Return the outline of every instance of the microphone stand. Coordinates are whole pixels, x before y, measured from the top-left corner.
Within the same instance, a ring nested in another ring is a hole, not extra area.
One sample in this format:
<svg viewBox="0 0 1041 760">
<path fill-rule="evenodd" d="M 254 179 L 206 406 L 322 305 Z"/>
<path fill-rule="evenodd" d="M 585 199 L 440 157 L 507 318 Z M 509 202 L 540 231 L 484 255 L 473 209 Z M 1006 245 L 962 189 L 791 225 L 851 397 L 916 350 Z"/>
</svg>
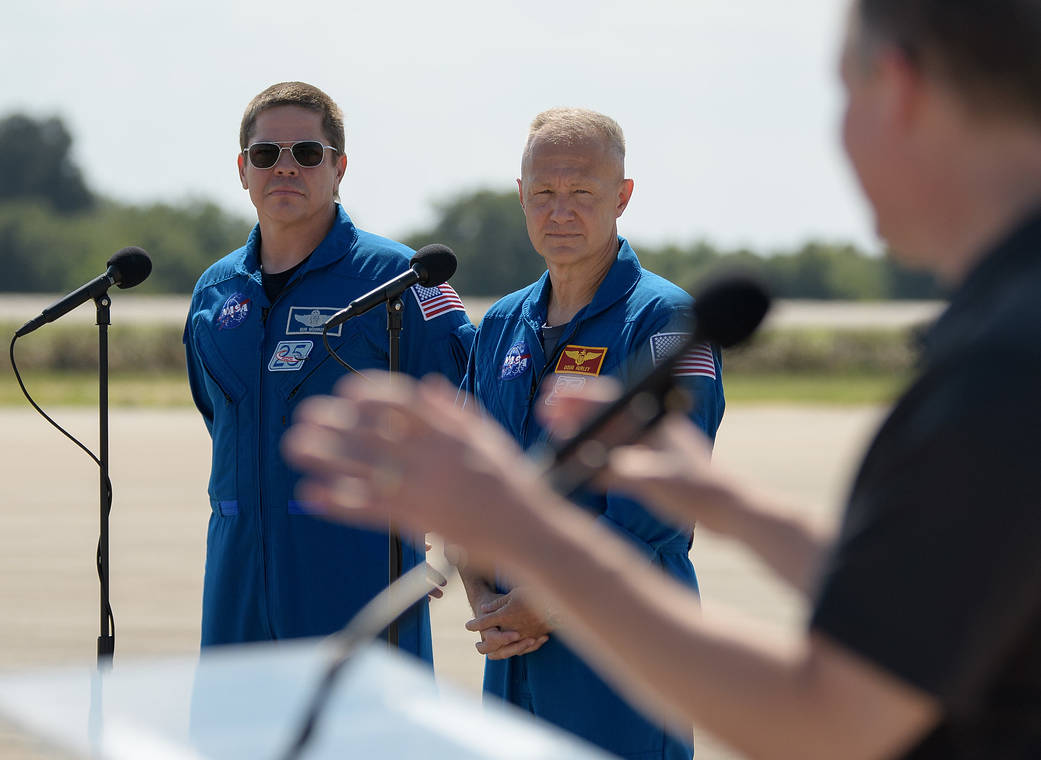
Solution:
<svg viewBox="0 0 1041 760">
<path fill-rule="evenodd" d="M 388 370 L 392 375 L 400 372 L 400 334 L 402 330 L 402 323 L 404 304 L 400 294 L 386 301 L 389 348 L 389 363 Z M 394 584 L 402 575 L 402 545 L 400 537 L 395 531 L 392 519 L 388 521 L 387 529 L 388 535 L 388 585 Z M 394 617 L 387 628 L 387 639 L 389 646 L 397 648 L 399 644 L 398 617 Z"/>
<path fill-rule="evenodd" d="M 110 627 L 111 615 L 109 600 L 109 514 L 111 510 L 112 495 L 109 474 L 109 441 L 108 408 L 109 397 L 108 328 L 111 324 L 110 315 L 111 300 L 107 292 L 95 298 L 97 318 L 96 323 L 99 328 L 99 430 L 100 534 L 97 559 L 100 584 L 100 634 L 97 641 L 98 670 L 111 666 L 114 650 L 115 638 L 114 627 Z"/>
</svg>

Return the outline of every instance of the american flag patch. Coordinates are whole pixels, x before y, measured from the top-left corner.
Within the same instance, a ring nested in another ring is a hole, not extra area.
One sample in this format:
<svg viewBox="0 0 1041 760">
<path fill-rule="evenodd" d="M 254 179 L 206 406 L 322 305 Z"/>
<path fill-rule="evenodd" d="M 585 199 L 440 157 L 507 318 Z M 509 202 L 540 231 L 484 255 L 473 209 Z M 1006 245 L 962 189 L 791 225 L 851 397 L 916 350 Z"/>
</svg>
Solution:
<svg viewBox="0 0 1041 760">
<path fill-rule="evenodd" d="M 714 357 L 711 348 L 708 343 L 700 343 L 687 351 L 677 362 L 674 369 L 674 376 L 701 376 L 713 379 L 717 378 Z M 653 362 L 657 365 L 680 349 L 689 338 L 691 334 L 680 332 L 654 334 L 650 339 Z"/>
<path fill-rule="evenodd" d="M 416 284 L 411 289 L 420 307 L 425 322 L 451 311 L 459 310 L 466 311 L 459 296 L 449 284 L 442 284 L 434 287 L 424 287 Z"/>
</svg>

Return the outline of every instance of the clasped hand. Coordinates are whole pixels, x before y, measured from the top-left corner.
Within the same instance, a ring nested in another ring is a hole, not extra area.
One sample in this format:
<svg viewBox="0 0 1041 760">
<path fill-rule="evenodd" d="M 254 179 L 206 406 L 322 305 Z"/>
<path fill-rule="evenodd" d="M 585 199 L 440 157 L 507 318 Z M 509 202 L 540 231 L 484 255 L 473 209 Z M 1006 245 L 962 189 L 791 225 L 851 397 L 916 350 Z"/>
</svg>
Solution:
<svg viewBox="0 0 1041 760">
<path fill-rule="evenodd" d="M 476 609 L 477 616 L 464 624 L 467 629 L 481 634 L 482 640 L 476 644 L 477 651 L 493 660 L 501 660 L 535 651 L 548 641 L 553 625 L 548 611 L 538 609 L 526 598 L 521 590 L 514 589 L 505 594 L 490 594 Z"/>
</svg>

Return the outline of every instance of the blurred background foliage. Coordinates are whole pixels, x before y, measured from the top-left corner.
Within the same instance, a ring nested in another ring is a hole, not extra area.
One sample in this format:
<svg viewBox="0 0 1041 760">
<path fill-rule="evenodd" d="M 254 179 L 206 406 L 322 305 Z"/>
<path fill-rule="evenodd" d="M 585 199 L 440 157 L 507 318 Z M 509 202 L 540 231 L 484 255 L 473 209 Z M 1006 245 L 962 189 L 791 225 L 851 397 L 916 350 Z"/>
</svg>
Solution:
<svg viewBox="0 0 1041 760">
<path fill-rule="evenodd" d="M 155 268 L 136 293 L 189 293 L 200 273 L 217 258 L 242 245 L 254 221 L 232 215 L 205 199 L 137 205 L 118 202 L 94 192 L 72 159 L 73 138 L 58 117 L 37 119 L 18 113 L 0 119 L 0 169 L 5 179 L 0 191 L 0 257 L 7 274 L 0 283 L 0 292 L 65 292 L 94 277 L 114 251 L 136 244 L 150 253 Z M 736 266 L 759 273 L 781 298 L 867 300 L 936 298 L 943 295 L 930 277 L 905 271 L 886 257 L 871 256 L 846 243 L 811 241 L 791 251 L 722 250 L 705 241 L 648 247 L 631 240 L 644 266 L 690 290 L 712 271 Z M 431 242 L 444 243 L 455 250 L 460 263 L 452 285 L 464 295 L 497 297 L 524 286 L 542 275 L 543 262 L 530 245 L 515 190 L 476 189 L 460 192 L 437 203 L 434 223 L 402 236 L 414 249 Z M 375 230 L 382 234 L 397 234 L 392 230 Z"/>
</svg>

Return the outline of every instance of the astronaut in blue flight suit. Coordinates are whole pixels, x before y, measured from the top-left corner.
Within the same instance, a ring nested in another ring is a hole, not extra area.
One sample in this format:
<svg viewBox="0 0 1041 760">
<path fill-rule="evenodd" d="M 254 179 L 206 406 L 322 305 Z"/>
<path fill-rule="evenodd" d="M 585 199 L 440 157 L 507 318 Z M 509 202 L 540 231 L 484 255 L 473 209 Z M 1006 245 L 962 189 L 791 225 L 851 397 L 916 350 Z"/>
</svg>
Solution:
<svg viewBox="0 0 1041 760">
<path fill-rule="evenodd" d="M 198 279 L 184 334 L 191 393 L 212 437 L 212 465 L 208 491 L 212 510 L 209 523 L 203 597 L 202 646 L 327 634 L 337 629 L 387 584 L 388 535 L 331 523 L 311 515 L 293 496 L 298 474 L 287 467 L 280 453 L 280 440 L 300 399 L 329 392 L 346 370 L 327 354 L 321 339 L 324 321 L 348 302 L 407 269 L 412 250 L 396 242 L 357 229 L 335 198 L 346 167 L 342 112 L 326 94 L 309 84 L 293 82 L 272 85 L 248 105 L 240 131 L 239 177 L 257 209 L 259 221 L 244 246 L 216 262 Z M 457 296 L 448 285 L 433 288 L 414 288 L 405 293 L 400 370 L 418 377 L 435 371 L 458 383 L 474 331 Z M 385 309 L 375 309 L 328 332 L 331 346 L 356 370 L 388 368 L 388 344 Z M 431 660 L 429 617 L 425 601 L 399 623 L 400 648 Z M 425 561 L 421 535 L 403 538 L 403 570 Z"/>
<path fill-rule="evenodd" d="M 581 109 L 553 109 L 537 116 L 531 125 L 518 184 L 531 242 L 549 268 L 538 282 L 499 301 L 484 315 L 470 356 L 464 387 L 487 414 L 497 419 L 525 449 L 546 441 L 549 435 L 539 422 L 537 406 L 553 403 L 556 389 L 579 386 L 594 376 L 612 376 L 627 385 L 672 353 L 691 330 L 691 299 L 682 289 L 642 268 L 630 245 L 617 235 L 617 221 L 630 199 L 634 183 L 624 177 L 624 140 L 617 124 L 606 116 Z M 478 650 L 487 655 L 484 684 L 486 694 L 511 702 L 622 757 L 690 759 L 694 743 L 690 728 L 671 732 L 638 714 L 553 633 L 552 611 L 538 608 L 505 578 L 490 579 L 464 571 L 463 579 L 475 616 L 466 626 L 482 635 Z M 689 558 L 692 530 L 677 530 L 620 493 L 589 493 L 576 499 L 602 522 L 646 552 L 647 560 L 694 589 L 698 582 Z M 712 438 L 724 412 L 719 348 L 702 345 L 689 352 L 677 365 L 677 382 L 691 392 L 695 402 L 690 418 Z"/>
</svg>

